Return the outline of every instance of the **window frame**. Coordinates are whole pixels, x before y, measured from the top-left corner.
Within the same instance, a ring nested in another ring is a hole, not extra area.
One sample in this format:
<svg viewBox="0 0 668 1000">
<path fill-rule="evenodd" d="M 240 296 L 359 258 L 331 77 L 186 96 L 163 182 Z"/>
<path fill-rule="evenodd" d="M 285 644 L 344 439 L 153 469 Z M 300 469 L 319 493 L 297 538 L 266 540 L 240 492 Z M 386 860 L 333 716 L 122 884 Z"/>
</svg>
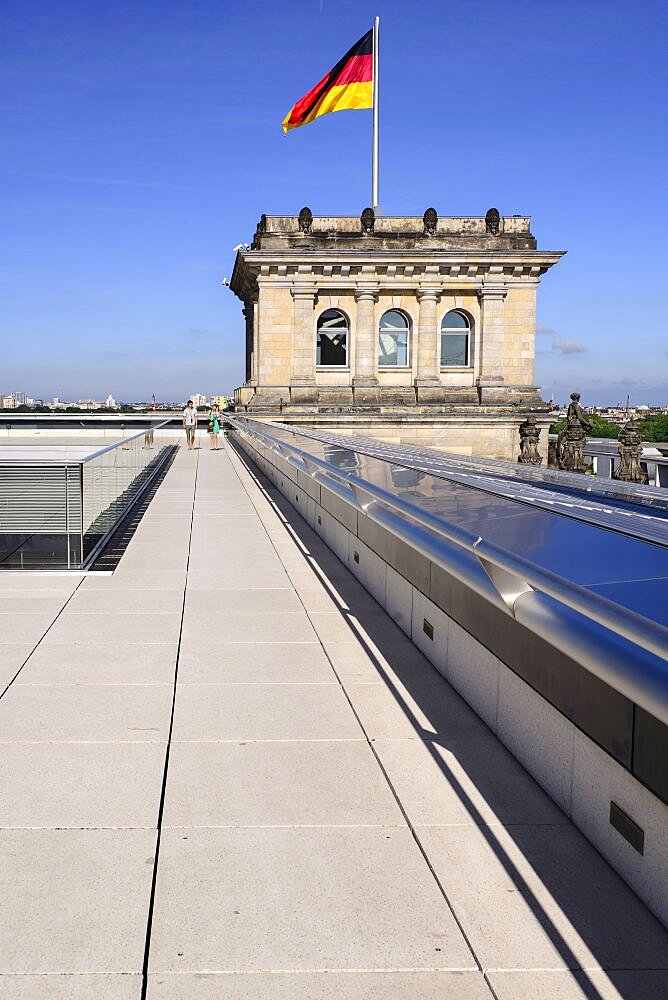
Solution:
<svg viewBox="0 0 668 1000">
<path fill-rule="evenodd" d="M 439 366 L 441 371 L 459 371 L 471 369 L 472 365 L 472 339 L 474 327 L 473 317 L 464 309 L 456 307 L 447 310 L 442 317 L 439 329 Z M 449 336 L 462 336 L 466 334 L 466 360 L 464 364 L 456 364 L 446 365 L 442 363 L 443 351 L 443 338 Z M 452 313 L 456 313 L 466 321 L 467 327 L 444 327 L 445 318 Z"/>
<path fill-rule="evenodd" d="M 412 343 L 412 320 L 409 314 L 400 308 L 391 307 L 383 312 L 378 322 L 377 331 L 377 343 L 378 366 L 379 370 L 390 372 L 395 371 L 409 371 L 412 367 L 411 353 Z M 381 324 L 383 317 L 392 312 L 396 313 L 402 316 L 406 323 L 406 363 L 393 365 L 389 364 L 381 364 L 380 357 L 380 346 Z"/>
<path fill-rule="evenodd" d="M 350 371 L 350 348 L 351 326 L 349 317 L 344 311 L 338 308 L 329 307 L 316 317 L 315 346 L 315 366 L 316 370 L 333 371 Z M 346 324 L 345 349 L 345 364 L 323 364 L 318 362 L 318 339 L 321 333 L 320 322 L 327 313 L 336 313 L 344 319 Z"/>
</svg>

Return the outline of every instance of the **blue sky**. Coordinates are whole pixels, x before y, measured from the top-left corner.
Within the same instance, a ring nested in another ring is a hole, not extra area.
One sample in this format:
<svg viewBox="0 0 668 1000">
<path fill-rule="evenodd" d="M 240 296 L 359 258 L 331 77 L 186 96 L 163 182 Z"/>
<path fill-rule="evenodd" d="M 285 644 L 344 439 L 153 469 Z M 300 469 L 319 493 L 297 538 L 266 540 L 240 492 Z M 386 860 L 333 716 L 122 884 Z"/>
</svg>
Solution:
<svg viewBox="0 0 668 1000">
<path fill-rule="evenodd" d="M 504 214 L 529 214 L 540 248 L 569 252 L 539 288 L 537 382 L 561 401 L 576 387 L 586 403 L 668 403 L 668 344 L 666 312 L 666 123 L 668 6 L 661 0 L 632 5 L 611 0 L 547 3 L 530 0 L 448 2 L 383 0 L 122 1 L 103 5 L 84 0 L 4 0 L 0 16 L 4 52 L 0 72 L 0 203 L 4 235 L 0 264 L 0 391 L 23 390 L 35 396 L 95 397 L 179 399 L 193 392 L 229 391 L 243 380 L 243 326 L 240 304 L 220 281 L 233 270 L 233 245 L 250 240 L 261 212 L 291 214 L 308 204 L 316 214 L 357 214 L 370 200 L 370 110 L 329 115 L 284 137 L 279 124 L 287 111 L 381 15 L 381 204 L 387 214 L 421 214 L 431 204 L 443 215 L 482 215 L 493 204 Z"/>
</svg>

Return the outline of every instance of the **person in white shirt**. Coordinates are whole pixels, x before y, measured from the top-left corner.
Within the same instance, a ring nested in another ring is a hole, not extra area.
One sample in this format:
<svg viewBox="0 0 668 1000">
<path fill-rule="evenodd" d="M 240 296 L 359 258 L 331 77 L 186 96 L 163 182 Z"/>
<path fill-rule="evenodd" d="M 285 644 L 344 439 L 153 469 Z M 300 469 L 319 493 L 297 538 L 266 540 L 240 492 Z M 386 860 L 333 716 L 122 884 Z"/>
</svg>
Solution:
<svg viewBox="0 0 668 1000">
<path fill-rule="evenodd" d="M 186 407 L 183 412 L 183 425 L 185 429 L 188 451 L 194 448 L 196 425 L 197 427 L 197 412 L 194 407 L 192 400 L 188 400 Z"/>
</svg>

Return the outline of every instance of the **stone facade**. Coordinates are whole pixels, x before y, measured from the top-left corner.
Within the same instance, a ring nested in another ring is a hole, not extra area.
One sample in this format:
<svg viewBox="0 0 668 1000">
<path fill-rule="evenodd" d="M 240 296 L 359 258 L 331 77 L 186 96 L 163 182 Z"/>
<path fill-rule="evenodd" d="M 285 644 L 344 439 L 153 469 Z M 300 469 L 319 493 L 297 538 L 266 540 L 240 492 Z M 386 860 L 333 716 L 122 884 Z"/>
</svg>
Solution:
<svg viewBox="0 0 668 1000">
<path fill-rule="evenodd" d="M 534 378 L 536 291 L 541 275 L 558 260 L 562 253 L 538 251 L 526 217 L 479 218 L 439 218 L 435 216 L 379 218 L 315 217 L 305 210 L 298 216 L 262 216 L 250 250 L 238 252 L 230 287 L 243 302 L 246 321 L 246 383 L 235 392 L 237 405 L 251 410 L 305 412 L 392 410 L 406 407 L 431 412 L 454 406 L 516 406 L 544 409 Z M 348 325 L 345 364 L 318 367 L 316 347 L 318 317 L 331 308 L 342 313 Z M 387 310 L 399 310 L 408 321 L 408 349 L 405 364 L 379 367 L 379 324 Z M 464 364 L 441 365 L 441 322 L 451 310 L 463 315 L 468 325 L 468 352 Z"/>
<path fill-rule="evenodd" d="M 496 453 L 509 457 L 517 453 L 517 428 L 527 412 L 547 413 L 534 378 L 536 293 L 540 278 L 563 254 L 538 250 L 527 216 L 500 217 L 493 209 L 485 217 L 439 218 L 432 208 L 422 217 L 375 217 L 369 208 L 359 217 L 316 217 L 306 208 L 298 216 L 262 216 L 250 249 L 238 252 L 230 287 L 243 302 L 246 325 L 246 382 L 234 392 L 236 407 L 258 413 L 300 416 L 346 414 L 440 418 L 460 416 L 460 425 L 483 422 L 491 432 L 495 418 L 512 413 L 515 441 Z M 389 310 L 402 314 L 408 340 L 394 364 L 379 364 L 380 326 Z M 333 364 L 318 365 L 319 326 L 326 311 L 335 309 L 344 328 L 345 344 Z M 442 325 L 455 314 L 467 337 L 442 342 Z M 467 435 L 462 448 L 475 451 L 475 436 Z M 451 357 L 443 345 L 456 342 L 460 353 Z"/>
</svg>

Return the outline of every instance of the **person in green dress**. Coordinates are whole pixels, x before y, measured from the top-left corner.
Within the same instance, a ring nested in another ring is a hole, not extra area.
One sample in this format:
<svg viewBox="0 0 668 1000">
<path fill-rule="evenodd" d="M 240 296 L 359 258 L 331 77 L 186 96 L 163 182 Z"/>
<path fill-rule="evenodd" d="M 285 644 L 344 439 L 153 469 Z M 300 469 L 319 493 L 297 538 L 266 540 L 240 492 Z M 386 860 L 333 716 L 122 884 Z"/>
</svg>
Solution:
<svg viewBox="0 0 668 1000">
<path fill-rule="evenodd" d="M 218 450 L 218 436 L 220 432 L 220 417 L 218 407 L 215 405 L 210 408 L 208 419 L 208 425 L 207 430 L 210 440 L 211 450 Z"/>
</svg>

